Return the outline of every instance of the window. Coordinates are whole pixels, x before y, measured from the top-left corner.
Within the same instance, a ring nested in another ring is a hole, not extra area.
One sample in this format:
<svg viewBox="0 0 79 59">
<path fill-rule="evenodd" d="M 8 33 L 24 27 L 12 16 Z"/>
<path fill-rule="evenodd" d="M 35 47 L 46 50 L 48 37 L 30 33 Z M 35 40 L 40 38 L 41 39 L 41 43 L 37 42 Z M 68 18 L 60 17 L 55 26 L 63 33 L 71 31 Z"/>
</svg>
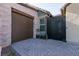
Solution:
<svg viewBox="0 0 79 59">
<path fill-rule="evenodd" d="M 40 31 L 45 31 L 45 25 L 40 25 Z"/>
<path fill-rule="evenodd" d="M 40 20 L 40 24 L 45 24 L 44 18 L 41 18 Z"/>
</svg>

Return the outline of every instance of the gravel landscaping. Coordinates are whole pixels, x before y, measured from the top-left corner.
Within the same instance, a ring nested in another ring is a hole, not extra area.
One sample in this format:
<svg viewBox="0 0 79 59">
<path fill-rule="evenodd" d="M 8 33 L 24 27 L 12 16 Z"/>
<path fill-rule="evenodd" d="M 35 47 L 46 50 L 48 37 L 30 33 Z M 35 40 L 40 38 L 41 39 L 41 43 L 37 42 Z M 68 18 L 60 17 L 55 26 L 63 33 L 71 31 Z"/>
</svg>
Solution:
<svg viewBox="0 0 79 59">
<path fill-rule="evenodd" d="M 12 48 L 15 52 L 16 50 L 17 55 L 26 56 L 79 56 L 79 44 L 67 43 L 59 41 L 53 40 L 54 39 L 50 40 L 52 39 L 45 40 L 41 39 L 27 39 L 29 40 L 25 40 L 18 42 L 17 42 L 11 45 Z"/>
</svg>

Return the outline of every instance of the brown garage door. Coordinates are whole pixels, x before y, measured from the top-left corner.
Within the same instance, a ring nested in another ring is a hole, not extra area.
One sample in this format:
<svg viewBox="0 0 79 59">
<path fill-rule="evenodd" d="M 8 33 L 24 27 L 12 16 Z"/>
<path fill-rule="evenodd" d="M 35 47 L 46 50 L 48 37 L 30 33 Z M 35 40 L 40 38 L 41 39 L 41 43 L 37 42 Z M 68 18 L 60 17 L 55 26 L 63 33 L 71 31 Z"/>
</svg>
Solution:
<svg viewBox="0 0 79 59">
<path fill-rule="evenodd" d="M 12 11 L 12 42 L 14 42 L 22 40 L 29 38 L 32 38 L 33 36 L 33 18 L 28 17 L 20 13 L 19 13 Z"/>
</svg>

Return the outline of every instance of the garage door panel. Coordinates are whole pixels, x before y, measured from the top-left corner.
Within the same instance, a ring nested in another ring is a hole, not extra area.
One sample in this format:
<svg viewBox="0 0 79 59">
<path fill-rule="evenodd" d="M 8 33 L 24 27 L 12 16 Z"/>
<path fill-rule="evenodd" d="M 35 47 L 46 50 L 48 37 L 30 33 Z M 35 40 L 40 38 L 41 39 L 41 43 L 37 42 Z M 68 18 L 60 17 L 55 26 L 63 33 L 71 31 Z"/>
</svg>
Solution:
<svg viewBox="0 0 79 59">
<path fill-rule="evenodd" d="M 21 14 L 13 12 L 12 13 L 12 37 L 13 43 L 15 41 L 19 41 L 25 39 L 34 37 L 33 36 L 33 19 L 25 16 Z"/>
</svg>

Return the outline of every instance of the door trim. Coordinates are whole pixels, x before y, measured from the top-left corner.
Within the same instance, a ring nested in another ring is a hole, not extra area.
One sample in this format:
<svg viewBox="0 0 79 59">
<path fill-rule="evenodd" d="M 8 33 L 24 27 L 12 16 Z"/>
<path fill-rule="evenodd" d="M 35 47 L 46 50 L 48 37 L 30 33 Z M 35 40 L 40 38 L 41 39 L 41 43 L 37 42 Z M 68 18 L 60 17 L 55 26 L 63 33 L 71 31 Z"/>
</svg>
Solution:
<svg viewBox="0 0 79 59">
<path fill-rule="evenodd" d="M 22 11 L 18 10 L 14 8 L 11 8 L 11 12 L 14 12 L 22 15 L 33 19 L 35 18 L 33 16 L 26 13 Z"/>
</svg>

